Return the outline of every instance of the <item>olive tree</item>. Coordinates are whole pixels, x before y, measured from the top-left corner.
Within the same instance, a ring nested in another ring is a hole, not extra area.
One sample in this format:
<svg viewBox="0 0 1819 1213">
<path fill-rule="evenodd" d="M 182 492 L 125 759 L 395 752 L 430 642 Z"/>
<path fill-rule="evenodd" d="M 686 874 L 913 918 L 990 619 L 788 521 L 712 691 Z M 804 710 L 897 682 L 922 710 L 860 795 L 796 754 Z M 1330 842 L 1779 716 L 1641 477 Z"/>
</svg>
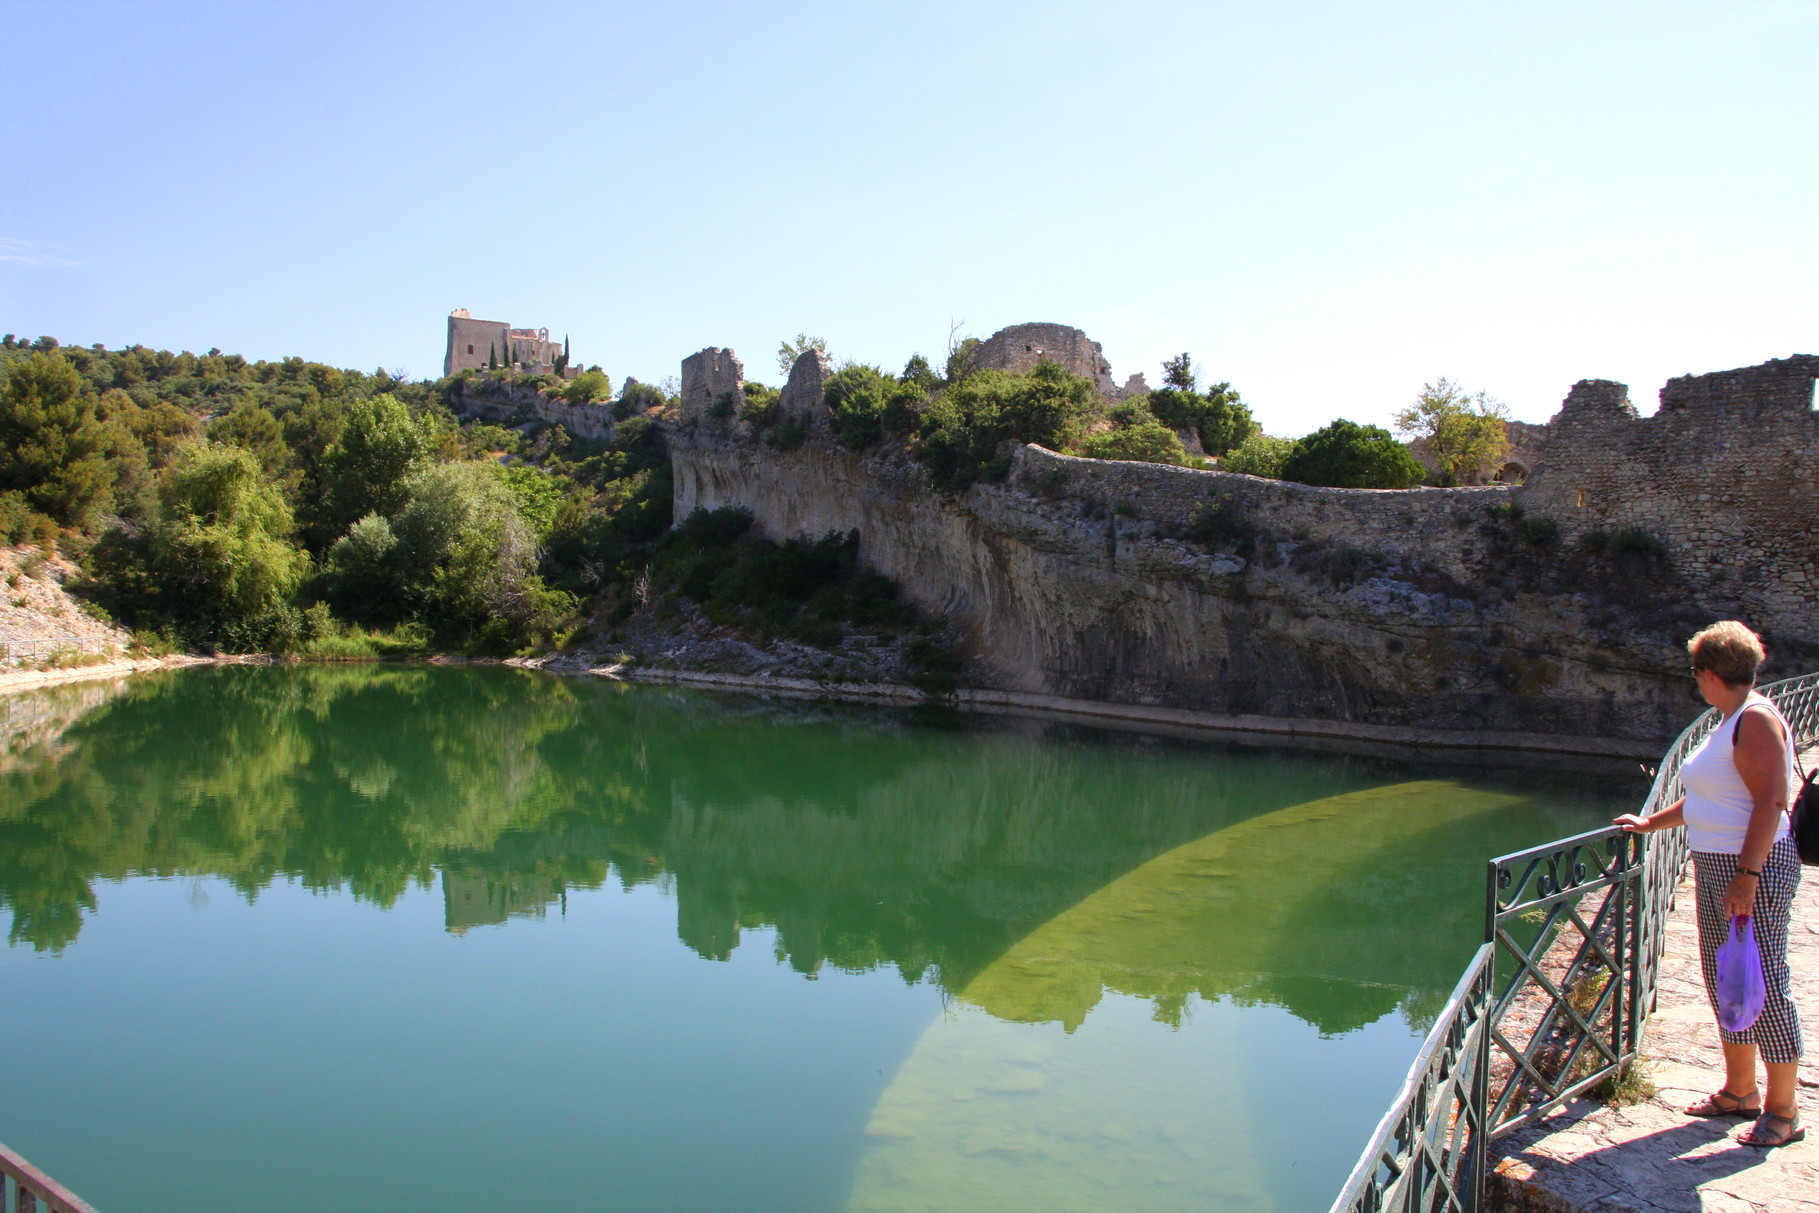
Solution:
<svg viewBox="0 0 1819 1213">
<path fill-rule="evenodd" d="M 1481 484 L 1508 456 L 1507 407 L 1484 392 L 1469 393 L 1445 376 L 1424 386 L 1414 402 L 1394 415 L 1397 432 L 1421 444 L 1438 480 L 1442 484 Z"/>
</svg>

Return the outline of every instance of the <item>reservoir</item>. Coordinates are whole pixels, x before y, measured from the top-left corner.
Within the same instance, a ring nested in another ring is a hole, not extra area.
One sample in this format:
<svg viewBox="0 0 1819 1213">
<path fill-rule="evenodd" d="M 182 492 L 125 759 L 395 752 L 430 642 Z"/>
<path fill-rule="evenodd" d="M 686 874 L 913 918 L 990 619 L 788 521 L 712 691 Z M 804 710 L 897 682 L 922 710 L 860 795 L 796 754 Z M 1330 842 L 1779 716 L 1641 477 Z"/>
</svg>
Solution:
<svg viewBox="0 0 1819 1213">
<path fill-rule="evenodd" d="M 0 763 L 0 1138 L 107 1213 L 546 1208 L 645 1213 L 1168 1213 L 1175 1210 L 1325 1210 L 1396 1091 L 1423 1036 L 1482 936 L 1486 859 L 1603 824 L 1647 792 L 1642 782 L 1166 739 L 1004 718 L 965 718 L 679 690 L 494 667 L 226 666 L 51 688 L 0 700 L 10 727 Z"/>
</svg>

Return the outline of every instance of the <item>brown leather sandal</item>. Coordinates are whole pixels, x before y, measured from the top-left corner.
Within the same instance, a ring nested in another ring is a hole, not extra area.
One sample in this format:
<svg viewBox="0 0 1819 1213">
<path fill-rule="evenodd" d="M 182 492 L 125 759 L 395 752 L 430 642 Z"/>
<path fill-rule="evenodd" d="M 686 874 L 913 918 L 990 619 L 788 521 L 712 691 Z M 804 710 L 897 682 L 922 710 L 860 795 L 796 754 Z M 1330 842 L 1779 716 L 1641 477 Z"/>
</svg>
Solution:
<svg viewBox="0 0 1819 1213">
<path fill-rule="evenodd" d="M 1759 1092 L 1754 1090 L 1738 1095 L 1722 1088 L 1683 1110 L 1686 1115 L 1711 1118 L 1736 1116 L 1759 1117 L 1762 1113 Z M 1747 1104 L 1753 1097 L 1758 1101 L 1754 1107 Z"/>
<path fill-rule="evenodd" d="M 1764 1148 L 1773 1148 L 1793 1144 L 1804 1140 L 1806 1133 L 1801 1125 L 1798 1112 L 1792 1117 L 1785 1117 L 1769 1112 L 1764 1112 L 1750 1129 L 1736 1135 L 1736 1140 L 1742 1144 Z"/>
</svg>

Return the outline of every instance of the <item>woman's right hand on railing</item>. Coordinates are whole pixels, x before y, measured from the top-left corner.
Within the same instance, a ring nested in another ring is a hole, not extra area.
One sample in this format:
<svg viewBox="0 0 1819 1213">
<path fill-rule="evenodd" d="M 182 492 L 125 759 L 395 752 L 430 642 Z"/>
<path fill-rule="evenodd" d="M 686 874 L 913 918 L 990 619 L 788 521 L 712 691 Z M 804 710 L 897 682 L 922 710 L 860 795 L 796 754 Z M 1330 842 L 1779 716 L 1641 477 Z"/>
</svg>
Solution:
<svg viewBox="0 0 1819 1213">
<path fill-rule="evenodd" d="M 1613 819 L 1613 824 L 1628 832 L 1635 833 L 1650 833 L 1656 828 L 1649 818 L 1635 814 L 1623 814 Z"/>
</svg>

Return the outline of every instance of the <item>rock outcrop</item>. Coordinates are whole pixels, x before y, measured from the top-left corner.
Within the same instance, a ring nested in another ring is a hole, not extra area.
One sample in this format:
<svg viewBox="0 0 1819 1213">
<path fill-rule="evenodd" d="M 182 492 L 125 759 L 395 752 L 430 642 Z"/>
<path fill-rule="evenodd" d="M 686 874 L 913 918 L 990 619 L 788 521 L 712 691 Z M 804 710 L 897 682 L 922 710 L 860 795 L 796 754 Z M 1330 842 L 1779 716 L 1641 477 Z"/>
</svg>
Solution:
<svg viewBox="0 0 1819 1213">
<path fill-rule="evenodd" d="M 1803 523 L 1819 500 L 1819 424 L 1787 381 L 1819 360 L 1790 360 L 1789 373 L 1757 376 L 1772 392 L 1672 389 L 1687 403 L 1640 420 L 1620 384 L 1581 383 L 1551 426 L 1546 460 L 1525 485 L 1391 491 L 1325 489 L 1228 473 L 1067 457 L 1026 445 L 1003 484 L 979 484 L 950 499 L 934 492 L 922 467 L 888 445 L 852 453 L 822 434 L 783 452 L 718 423 L 680 429 L 673 445 L 676 515 L 732 504 L 753 512 L 757 532 L 775 539 L 858 530 L 862 562 L 897 580 L 915 602 L 950 616 L 962 633 L 976 683 L 1036 704 L 1105 705 L 1107 715 L 1184 712 L 1217 718 L 1348 725 L 1353 735 L 1653 757 L 1699 710 L 1684 671 L 1684 638 L 1712 618 L 1743 617 L 1765 632 L 1771 645 L 1770 679 L 1805 671 L 1819 660 L 1819 541 Z"/>
<path fill-rule="evenodd" d="M 611 437 L 613 421 L 611 407 L 606 404 L 573 404 L 564 399 L 548 396 L 538 389 L 486 376 L 453 379 L 449 389 L 449 406 L 459 416 L 474 417 L 493 422 L 503 422 L 517 416 L 562 426 L 574 436 L 594 440 Z"/>
</svg>

